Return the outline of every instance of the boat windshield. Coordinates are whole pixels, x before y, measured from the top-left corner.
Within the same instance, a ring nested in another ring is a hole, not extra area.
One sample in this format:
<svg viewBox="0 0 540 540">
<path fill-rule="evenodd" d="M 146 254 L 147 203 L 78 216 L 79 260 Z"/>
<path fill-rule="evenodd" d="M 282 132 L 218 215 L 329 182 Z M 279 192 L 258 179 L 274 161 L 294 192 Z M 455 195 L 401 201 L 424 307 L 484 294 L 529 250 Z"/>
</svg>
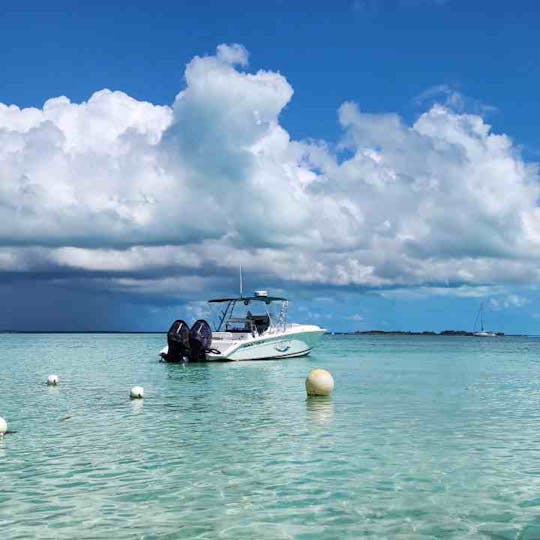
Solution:
<svg viewBox="0 0 540 540">
<path fill-rule="evenodd" d="M 286 299 L 275 297 L 247 297 L 245 298 L 234 298 L 211 300 L 210 303 L 218 304 L 221 309 L 217 317 L 214 326 L 216 331 L 222 331 L 238 333 L 249 333 L 253 335 L 260 335 L 267 331 L 270 327 L 274 327 L 285 322 L 287 303 Z"/>
</svg>

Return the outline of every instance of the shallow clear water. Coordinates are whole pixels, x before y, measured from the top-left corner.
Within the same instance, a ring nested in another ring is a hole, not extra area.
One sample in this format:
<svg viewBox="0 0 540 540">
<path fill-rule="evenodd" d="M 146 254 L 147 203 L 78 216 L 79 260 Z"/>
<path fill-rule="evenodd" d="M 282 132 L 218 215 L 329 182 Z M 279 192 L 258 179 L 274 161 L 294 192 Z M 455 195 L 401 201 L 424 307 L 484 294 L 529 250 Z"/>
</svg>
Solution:
<svg viewBox="0 0 540 540">
<path fill-rule="evenodd" d="M 0 335 L 0 415 L 7 419 L 11 431 L 0 444 L 0 538 L 322 538 L 449 538 L 540 539 L 540 340 L 530 338 L 328 337 L 310 358 L 283 361 L 195 365 L 160 364 L 157 354 L 165 338 L 159 335 Z M 312 367 L 329 368 L 337 384 L 332 399 L 305 399 L 304 378 Z M 129 400 L 129 389 L 136 384 L 145 386 L 145 401 Z M 44 383 L 51 372 L 61 377 L 59 388 L 48 388 Z"/>
</svg>

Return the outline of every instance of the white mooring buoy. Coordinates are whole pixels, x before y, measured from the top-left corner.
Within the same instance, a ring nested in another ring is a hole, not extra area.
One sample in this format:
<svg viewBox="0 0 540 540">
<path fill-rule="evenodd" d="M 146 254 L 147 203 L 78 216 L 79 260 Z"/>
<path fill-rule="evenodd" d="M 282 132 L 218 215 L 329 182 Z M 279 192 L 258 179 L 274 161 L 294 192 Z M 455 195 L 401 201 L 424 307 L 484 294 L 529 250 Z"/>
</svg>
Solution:
<svg viewBox="0 0 540 540">
<path fill-rule="evenodd" d="M 8 428 L 6 420 L 2 417 L 0 417 L 0 438 L 7 432 L 7 428 Z"/>
<path fill-rule="evenodd" d="M 306 390 L 308 396 L 329 396 L 334 388 L 334 380 L 330 372 L 324 369 L 313 369 L 309 374 L 305 382 Z"/>
<path fill-rule="evenodd" d="M 58 385 L 59 381 L 59 377 L 57 375 L 53 374 L 54 375 L 49 375 L 47 379 L 47 385 L 51 386 L 55 386 Z"/>
<path fill-rule="evenodd" d="M 130 393 L 130 397 L 133 399 L 137 399 L 144 398 L 144 388 L 140 386 L 136 386 L 131 389 Z"/>
</svg>

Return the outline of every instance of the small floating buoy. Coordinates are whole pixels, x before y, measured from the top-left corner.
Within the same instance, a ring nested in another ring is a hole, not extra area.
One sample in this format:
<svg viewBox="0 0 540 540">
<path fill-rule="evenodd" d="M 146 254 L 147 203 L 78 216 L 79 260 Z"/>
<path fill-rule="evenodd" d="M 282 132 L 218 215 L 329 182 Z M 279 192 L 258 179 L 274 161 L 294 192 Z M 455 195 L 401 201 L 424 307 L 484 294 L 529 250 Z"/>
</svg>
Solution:
<svg viewBox="0 0 540 540">
<path fill-rule="evenodd" d="M 47 379 L 47 385 L 51 386 L 55 386 L 58 385 L 59 381 L 59 379 L 57 375 L 53 374 L 54 375 L 49 375 Z"/>
<path fill-rule="evenodd" d="M 7 432 L 7 428 L 8 428 L 6 420 L 4 418 L 0 417 L 0 438 Z"/>
<path fill-rule="evenodd" d="M 308 396 L 329 396 L 334 388 L 334 379 L 329 371 L 322 369 L 314 369 L 309 374 L 305 382 L 306 390 Z"/>
<path fill-rule="evenodd" d="M 131 389 L 130 393 L 130 397 L 133 399 L 137 399 L 144 398 L 144 388 L 140 386 L 136 386 Z"/>
</svg>

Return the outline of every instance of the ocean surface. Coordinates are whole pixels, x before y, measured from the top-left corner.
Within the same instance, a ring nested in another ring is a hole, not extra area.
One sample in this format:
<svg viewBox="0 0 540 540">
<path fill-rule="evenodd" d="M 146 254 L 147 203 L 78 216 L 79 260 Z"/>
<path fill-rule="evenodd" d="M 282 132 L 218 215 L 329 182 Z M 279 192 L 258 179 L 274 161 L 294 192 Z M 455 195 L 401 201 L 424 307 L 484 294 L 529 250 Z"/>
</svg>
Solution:
<svg viewBox="0 0 540 540">
<path fill-rule="evenodd" d="M 0 443 L 0 538 L 112 538 L 343 539 L 371 537 L 379 539 L 540 539 L 540 338 L 327 336 L 311 357 L 281 361 L 177 365 L 159 363 L 158 352 L 165 342 L 165 335 L 42 334 L 38 335 L 0 335 L 0 412 L 12 431 Z M 331 370 L 336 384 L 332 398 L 305 399 L 304 379 L 315 366 Z M 145 400 L 130 400 L 128 392 L 133 385 L 145 386 Z M 44 383 L 51 372 L 60 376 L 60 387 L 50 388 Z"/>
</svg>

